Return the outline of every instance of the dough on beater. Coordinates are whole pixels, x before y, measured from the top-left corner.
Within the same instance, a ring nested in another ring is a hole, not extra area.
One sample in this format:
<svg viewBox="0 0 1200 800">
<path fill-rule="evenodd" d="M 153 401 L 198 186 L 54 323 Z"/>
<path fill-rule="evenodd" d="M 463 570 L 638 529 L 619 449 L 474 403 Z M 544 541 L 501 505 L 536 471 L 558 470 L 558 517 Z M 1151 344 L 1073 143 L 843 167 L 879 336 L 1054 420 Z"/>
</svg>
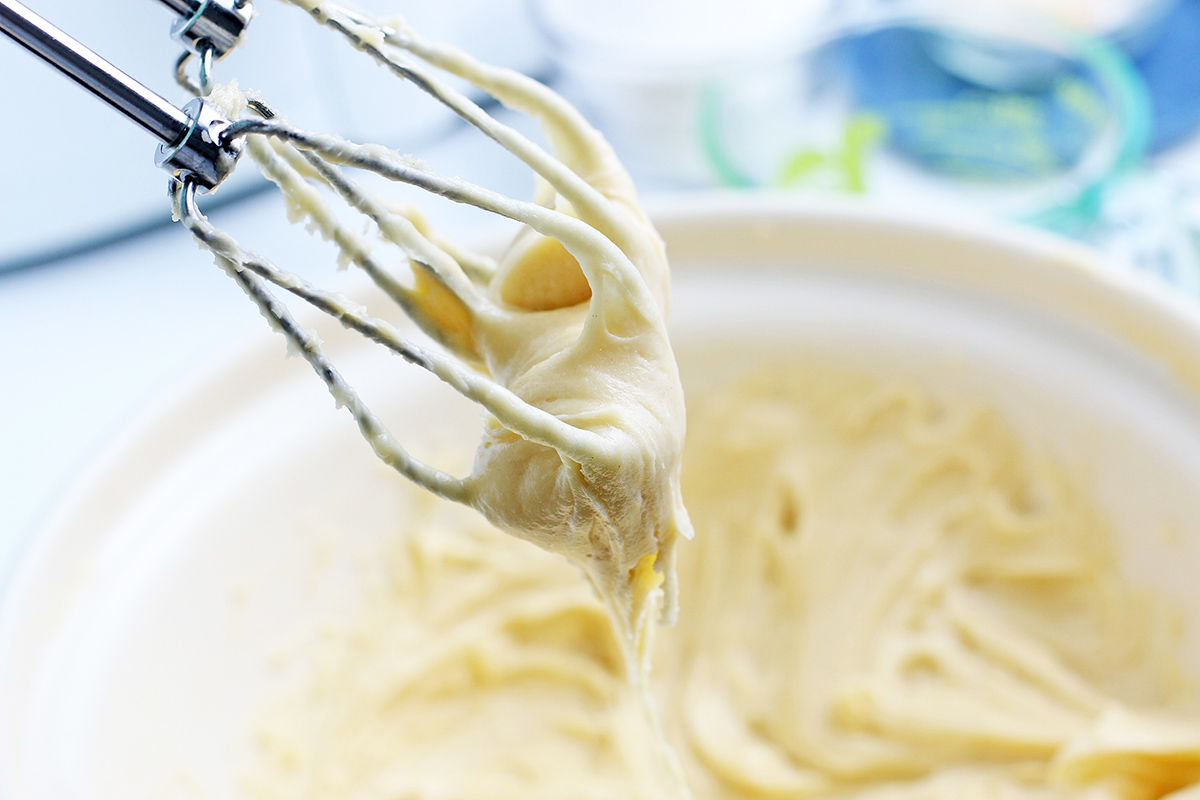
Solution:
<svg viewBox="0 0 1200 800">
<path fill-rule="evenodd" d="M 457 479 L 417 461 L 398 445 L 308 339 L 296 342 L 340 403 L 348 406 L 378 454 L 412 480 L 441 496 L 473 507 L 499 528 L 566 557 L 583 570 L 610 609 L 626 643 L 631 676 L 644 667 L 646 629 L 655 609 L 669 622 L 677 609 L 673 566 L 676 541 L 692 534 L 678 484 L 686 418 L 682 390 L 667 331 L 669 272 L 663 244 L 638 202 L 632 181 L 603 136 L 558 95 L 525 75 L 479 63 L 457 49 L 421 38 L 399 19 L 373 23 L 332 3 L 292 0 L 373 57 L 413 80 L 531 166 L 538 179 L 534 202 L 515 201 L 464 181 L 432 173 L 422 163 L 378 145 L 357 145 L 333 136 L 302 131 L 232 85 L 219 88 L 210 98 L 246 131 L 248 152 L 283 193 L 293 219 L 306 221 L 338 246 L 343 260 L 361 265 L 447 353 L 424 351 L 344 299 L 324 292 L 248 253 L 182 204 L 185 223 L 242 279 L 247 269 L 300 296 L 436 374 L 489 412 L 471 476 Z M 508 252 L 491 267 L 440 237 L 417 214 L 377 197 L 346 176 L 343 165 L 367 169 L 518 221 L 524 226 Z M 413 269 L 409 284 L 383 273 L 368 244 L 341 222 L 316 186 L 323 184 L 372 220 L 382 242 L 399 247 Z M 547 153 L 439 81 L 428 66 L 462 78 L 540 124 L 549 143 Z M 268 302 L 258 299 L 269 319 L 278 316 Z"/>
</svg>

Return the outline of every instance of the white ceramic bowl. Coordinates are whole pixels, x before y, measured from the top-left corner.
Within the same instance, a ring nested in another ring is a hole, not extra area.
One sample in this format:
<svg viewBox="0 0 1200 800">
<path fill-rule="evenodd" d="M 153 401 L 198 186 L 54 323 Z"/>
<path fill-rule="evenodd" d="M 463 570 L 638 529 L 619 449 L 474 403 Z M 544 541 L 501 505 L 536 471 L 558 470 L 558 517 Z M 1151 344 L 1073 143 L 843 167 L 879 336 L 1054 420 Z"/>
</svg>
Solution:
<svg viewBox="0 0 1200 800">
<path fill-rule="evenodd" d="M 377 462 L 301 360 L 282 358 L 283 344 L 264 331 L 224 364 L 175 391 L 81 476 L 36 537 L 0 604 L 0 797 L 12 800 L 236 796 L 236 778 L 253 754 L 248 727 L 260 700 L 294 676 L 271 665 L 279 647 L 321 619 L 348 614 L 356 602 L 355 563 L 371 556 L 397 525 L 400 479 Z M 1047 447 L 1086 477 L 1117 530 L 1128 576 L 1162 591 L 1193 620 L 1200 620 L 1195 573 L 1200 557 L 1200 313 L 1191 304 L 1072 245 L 1034 233 L 916 219 L 852 206 L 815 207 L 781 199 L 708 197 L 663 206 L 656 217 L 675 266 L 674 335 L 688 385 L 726 379 L 769 349 L 819 348 L 868 369 L 954 380 L 990 399 L 1028 439 Z M 409 366 L 350 335 L 328 334 L 327 345 L 404 441 L 450 468 L 467 469 L 479 412 Z M 1185 640 L 1186 660 L 1200 674 L 1200 636 L 1193 627 Z"/>
</svg>

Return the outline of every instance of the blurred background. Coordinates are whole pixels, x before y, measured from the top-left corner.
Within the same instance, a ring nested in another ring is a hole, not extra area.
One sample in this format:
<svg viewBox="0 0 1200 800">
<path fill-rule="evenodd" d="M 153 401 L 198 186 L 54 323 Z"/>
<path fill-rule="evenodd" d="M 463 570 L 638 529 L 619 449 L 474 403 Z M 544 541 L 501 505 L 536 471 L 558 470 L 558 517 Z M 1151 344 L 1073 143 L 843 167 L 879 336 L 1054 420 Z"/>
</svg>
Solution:
<svg viewBox="0 0 1200 800">
<path fill-rule="evenodd" d="M 1200 0 L 606 0 L 375 0 L 358 4 L 374 13 L 401 14 L 426 36 L 448 40 L 485 60 L 522 70 L 561 91 L 608 135 L 650 203 L 658 192 L 777 191 L 820 197 L 855 197 L 937 215 L 978 216 L 1046 229 L 1102 248 L 1128 269 L 1143 271 L 1190 296 L 1200 296 Z M 0 560 L 5 565 L 72 475 L 123 425 L 145 412 L 154 397 L 262 325 L 254 309 L 170 219 L 164 175 L 153 166 L 154 143 L 142 131 L 6 38 L 0 40 L 0 347 L 6 359 L 0 399 Z M 215 80 L 257 89 L 304 127 L 382 143 L 419 156 L 437 168 L 517 197 L 529 196 L 533 178 L 523 166 L 284 2 L 255 0 L 257 15 L 242 44 L 216 66 Z M 188 99 L 171 75 L 180 46 L 168 36 L 174 14 L 157 0 L 25 0 L 27 5 L 178 105 Z M 201 206 L 215 221 L 286 267 L 325 269 L 319 280 L 336 287 L 345 281 L 321 244 L 287 223 L 278 199 L 248 162 Z M 421 201 L 436 223 L 466 240 L 496 235 L 500 222 L 442 202 Z M 529 129 L 499 108 L 502 120 Z"/>
</svg>

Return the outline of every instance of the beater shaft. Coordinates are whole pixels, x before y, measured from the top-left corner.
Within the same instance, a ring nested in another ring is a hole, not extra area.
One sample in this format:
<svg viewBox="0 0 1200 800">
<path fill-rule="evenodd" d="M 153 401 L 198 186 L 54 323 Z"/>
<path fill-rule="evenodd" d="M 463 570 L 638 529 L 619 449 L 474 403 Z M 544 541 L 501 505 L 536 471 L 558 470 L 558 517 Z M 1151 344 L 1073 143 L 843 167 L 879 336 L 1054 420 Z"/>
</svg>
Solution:
<svg viewBox="0 0 1200 800">
<path fill-rule="evenodd" d="M 159 0 L 179 16 L 171 31 L 171 35 L 191 51 L 198 54 L 206 47 L 211 48 L 215 58 L 219 59 L 235 46 L 245 28 L 253 17 L 253 10 L 248 0 Z"/>
<path fill-rule="evenodd" d="M 230 122 L 209 104 L 197 100 L 180 109 L 103 59 L 91 50 L 15 0 L 0 0 L 0 30 L 59 70 L 149 132 L 161 142 L 156 160 L 157 165 L 177 175 L 185 172 L 194 176 L 201 187 L 211 190 L 230 172 L 237 157 L 237 150 L 221 144 L 218 133 Z M 208 5 L 202 1 L 200 11 Z"/>
<path fill-rule="evenodd" d="M 192 123 L 187 114 L 106 61 L 82 44 L 15 0 L 0 0 L 0 30 L 74 80 L 152 134 L 163 143 L 170 145 L 182 140 Z"/>
<path fill-rule="evenodd" d="M 180 15 L 191 15 L 196 9 L 197 3 L 192 0 L 159 0 L 165 5 Z"/>
</svg>

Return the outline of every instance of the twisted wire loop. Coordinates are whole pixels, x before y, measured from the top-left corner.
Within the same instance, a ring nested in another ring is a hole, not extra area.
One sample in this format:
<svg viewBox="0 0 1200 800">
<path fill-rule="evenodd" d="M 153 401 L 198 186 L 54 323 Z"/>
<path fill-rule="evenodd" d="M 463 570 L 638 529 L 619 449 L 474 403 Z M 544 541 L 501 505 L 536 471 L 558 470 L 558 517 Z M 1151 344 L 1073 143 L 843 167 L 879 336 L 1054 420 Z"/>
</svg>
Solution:
<svg viewBox="0 0 1200 800">
<path fill-rule="evenodd" d="M 211 81 L 215 50 L 215 48 L 208 40 L 204 40 L 199 46 L 200 53 L 199 76 L 199 86 L 202 96 L 207 96 L 211 91 L 212 85 Z"/>
<path fill-rule="evenodd" d="M 384 345 L 410 362 L 433 371 L 432 358 L 420 348 L 409 343 L 387 323 L 371 318 L 336 295 L 317 289 L 296 276 L 278 268 L 265 258 L 245 249 L 230 236 L 213 226 L 196 206 L 196 183 L 185 177 L 182 182 L 171 181 L 172 198 L 176 215 L 192 234 L 216 255 L 218 263 L 253 301 L 269 324 L 286 338 L 292 348 L 299 352 L 326 385 L 338 404 L 349 409 L 363 435 L 379 458 L 416 483 L 447 499 L 463 502 L 464 481 L 412 458 L 398 443 L 384 425 L 365 405 L 357 393 L 343 378 L 325 354 L 316 335 L 299 326 L 285 304 L 268 289 L 267 282 L 286 289 L 337 318 L 347 326 Z"/>
<path fill-rule="evenodd" d="M 191 95 L 199 97 L 202 93 L 201 88 L 195 84 L 187 74 L 187 67 L 194 55 L 191 50 L 184 50 L 180 55 L 175 63 L 174 72 L 174 78 L 176 83 Z"/>
<path fill-rule="evenodd" d="M 477 292 L 477 283 L 492 275 L 495 265 L 483 258 L 450 255 L 409 220 L 393 213 L 338 168 L 338 164 L 353 166 L 465 203 L 532 224 L 541 233 L 565 239 L 587 237 L 590 229 L 577 219 L 532 203 L 517 202 L 481 187 L 415 167 L 398 157 L 381 154 L 378 148 L 350 143 L 340 137 L 303 131 L 276 119 L 272 108 L 259 99 L 247 104 L 264 118 L 237 120 L 222 133 L 222 145 L 253 134 L 283 141 L 278 149 L 251 139 L 250 150 L 268 177 L 288 191 L 306 193 L 315 223 L 381 290 L 432 336 L 454 349 L 414 296 L 413 292 L 374 260 L 356 236 L 337 220 L 303 176 L 305 167 L 354 208 L 371 217 L 385 238 L 402 248 L 417 265 L 461 298 L 469 298 L 476 314 L 499 313 Z M 242 247 L 234 238 L 213 226 L 197 208 L 195 183 L 186 180 L 173 191 L 177 215 L 192 234 L 213 253 L 270 322 L 312 366 L 339 404 L 346 406 L 379 457 L 414 482 L 445 498 L 465 503 L 466 483 L 414 459 L 400 446 L 324 355 L 315 337 L 298 327 L 282 302 L 273 296 L 264 281 L 287 291 L 355 331 L 430 372 L 464 396 L 484 406 L 502 425 L 531 441 L 584 457 L 603 453 L 605 443 L 597 434 L 576 428 L 549 413 L 521 400 L 513 392 L 463 362 L 462 358 L 418 347 L 388 323 L 373 317 L 343 297 L 323 290 Z M 616 247 L 606 241 L 612 260 L 624 259 Z"/>
<path fill-rule="evenodd" d="M 215 57 L 215 48 L 205 40 L 199 44 L 200 60 L 198 74 L 199 83 L 193 82 L 187 72 L 187 67 L 195 55 L 191 50 L 185 49 L 176 60 L 174 68 L 174 77 L 176 84 L 195 97 L 205 97 L 211 93 L 213 68 Z"/>
<path fill-rule="evenodd" d="M 383 152 L 373 146 L 355 144 L 335 135 L 305 131 L 275 119 L 244 119 L 232 123 L 223 133 L 222 142 L 227 143 L 243 136 L 258 134 L 285 140 L 297 148 L 316 155 L 310 162 L 326 181 L 353 206 L 374 218 L 377 214 L 367 210 L 370 205 L 369 195 L 335 171 L 332 165 L 344 165 L 367 170 L 393 181 L 409 184 L 459 203 L 467 204 L 531 226 L 536 231 L 564 242 L 574 241 L 600 247 L 605 258 L 611 260 L 616 271 L 635 270 L 621 250 L 606 237 L 595 237 L 593 228 L 577 218 L 533 202 L 518 201 L 488 189 L 457 178 L 449 178 L 420 167 L 403 157 Z M 635 292 L 642 283 L 629 274 L 629 288 Z"/>
<path fill-rule="evenodd" d="M 318 231 L 338 246 L 344 259 L 362 268 L 379 288 L 449 353 L 422 349 L 404 339 L 395 328 L 247 250 L 208 221 L 195 206 L 195 186 L 187 183 L 173 191 L 178 216 L 199 241 L 213 251 L 271 322 L 315 368 L 339 404 L 347 406 L 377 453 L 409 478 L 445 497 L 462 498 L 464 482 L 417 463 L 396 443 L 324 357 L 314 339 L 303 335 L 265 284 L 274 284 L 440 378 L 461 394 L 483 405 L 500 424 L 530 441 L 553 448 L 576 460 L 603 457 L 611 448 L 601 435 L 578 427 L 524 401 L 477 368 L 480 356 L 447 332 L 420 297 L 428 291 L 407 286 L 381 266 L 359 238 L 337 219 L 314 184 L 322 186 L 371 220 L 383 239 L 401 248 L 416 273 L 449 291 L 474 321 L 503 322 L 513 311 L 499 308 L 482 291 L 497 271 L 494 260 L 466 250 L 436 232 L 412 209 L 397 210 L 350 178 L 344 167 L 359 169 L 524 223 L 538 233 L 560 241 L 566 249 L 599 252 L 587 280 L 616 279 L 647 319 L 660 319 L 655 299 L 621 247 L 622 231 L 609 198 L 558 159 L 510 127 L 497 122 L 477 104 L 391 49 L 392 41 L 427 49 L 421 56 L 436 66 L 443 66 L 431 48 L 388 27 L 381 28 L 389 47 L 381 48 L 367 41 L 362 32 L 365 18 L 330 5 L 323 21 L 402 77 L 414 83 L 534 169 L 549 189 L 569 202 L 573 215 L 550 208 L 545 195 L 532 202 L 518 201 L 467 181 L 440 175 L 390 150 L 301 129 L 283 120 L 260 98 L 247 98 L 242 116 L 221 132 L 220 144 L 227 146 L 242 137 L 265 175 L 299 203 Z M 539 84 L 552 111 L 591 131 L 573 109 Z M 205 91 L 186 79 L 187 54 L 177 64 L 177 74 L 192 92 Z M 483 90 L 500 95 L 494 80 L 469 75 Z"/>
<path fill-rule="evenodd" d="M 445 46 L 427 40 L 413 32 L 375 23 L 362 15 L 332 3 L 321 3 L 310 9 L 314 18 L 341 35 L 351 44 L 397 76 L 413 84 L 520 159 L 548 184 L 547 191 L 535 199 L 545 203 L 550 189 L 558 193 L 572 205 L 579 217 L 607 236 L 621 249 L 635 248 L 606 194 L 581 177 L 566 164 L 509 126 L 502 124 L 469 98 L 446 84 L 418 63 L 416 59 L 464 79 L 510 106 L 521 110 L 539 122 L 556 121 L 559 127 L 582 135 L 602 151 L 608 147 L 574 107 L 556 93 L 532 80 L 523 88 L 537 99 L 535 107 L 521 103 L 507 91 L 499 70 L 475 63 L 464 71 Z M 633 190 L 627 175 L 608 176 L 624 189 Z M 551 137 L 555 149 L 570 150 L 573 143 Z"/>
</svg>

